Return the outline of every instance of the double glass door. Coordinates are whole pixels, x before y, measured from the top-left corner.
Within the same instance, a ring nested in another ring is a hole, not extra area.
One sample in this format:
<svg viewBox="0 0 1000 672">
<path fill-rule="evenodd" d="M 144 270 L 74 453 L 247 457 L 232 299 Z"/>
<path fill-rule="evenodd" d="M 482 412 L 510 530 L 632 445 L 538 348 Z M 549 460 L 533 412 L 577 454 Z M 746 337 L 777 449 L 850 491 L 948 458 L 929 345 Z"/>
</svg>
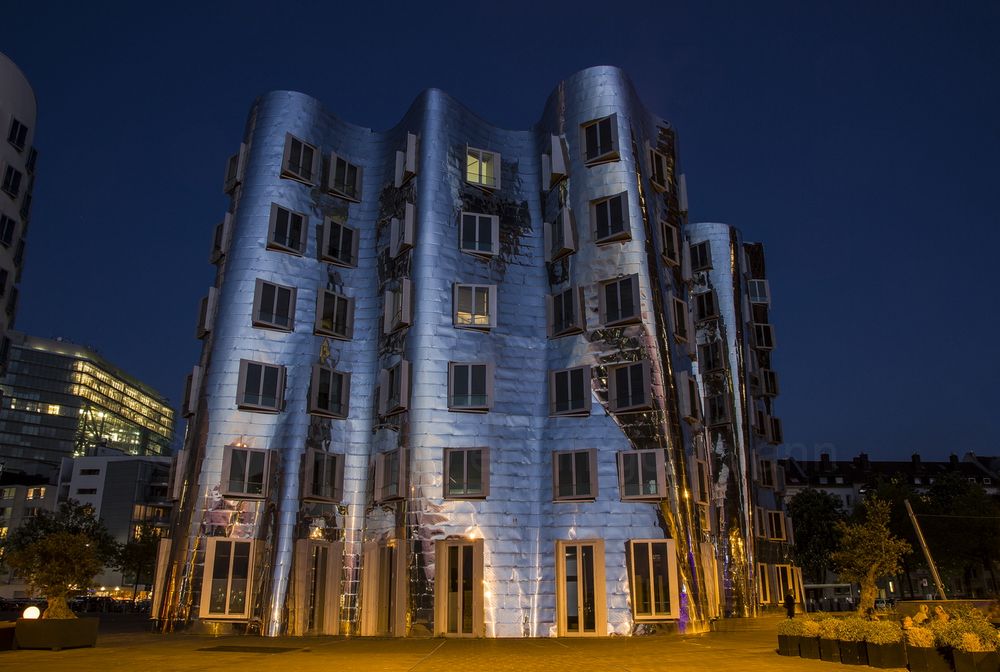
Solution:
<svg viewBox="0 0 1000 672">
<path fill-rule="evenodd" d="M 559 636 L 601 636 L 606 634 L 607 619 L 605 602 L 604 547 L 602 539 L 581 541 L 558 541 L 556 554 L 558 631 Z"/>
<path fill-rule="evenodd" d="M 436 608 L 435 621 L 437 634 L 454 637 L 474 637 L 483 636 L 483 540 L 461 541 L 438 541 L 436 552 L 437 565 L 436 578 Z"/>
</svg>

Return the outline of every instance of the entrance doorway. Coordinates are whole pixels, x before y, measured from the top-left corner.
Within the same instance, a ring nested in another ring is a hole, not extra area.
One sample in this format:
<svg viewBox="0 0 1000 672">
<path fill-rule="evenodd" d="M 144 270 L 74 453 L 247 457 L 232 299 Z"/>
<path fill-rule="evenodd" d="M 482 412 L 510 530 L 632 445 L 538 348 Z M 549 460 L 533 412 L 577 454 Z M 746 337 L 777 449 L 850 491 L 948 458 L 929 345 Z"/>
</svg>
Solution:
<svg viewBox="0 0 1000 672">
<path fill-rule="evenodd" d="M 405 636 L 405 617 L 407 601 L 406 583 L 407 575 L 407 555 L 405 551 L 406 545 L 400 540 L 389 540 L 382 542 L 364 544 L 363 575 L 364 575 L 362 601 L 361 634 L 371 636 Z"/>
<path fill-rule="evenodd" d="M 436 542 L 435 602 L 435 634 L 453 637 L 483 637 L 484 606 L 483 573 L 483 539 L 471 540 L 448 540 Z"/>
<path fill-rule="evenodd" d="M 342 573 L 343 543 L 304 539 L 296 542 L 295 557 L 294 603 L 295 609 L 291 634 L 336 635 L 339 631 L 340 579 Z"/>
<path fill-rule="evenodd" d="M 557 635 L 562 636 L 603 636 L 607 634 L 607 623 L 605 597 L 604 545 L 603 540 L 583 540 L 579 541 L 556 541 L 557 606 Z"/>
</svg>

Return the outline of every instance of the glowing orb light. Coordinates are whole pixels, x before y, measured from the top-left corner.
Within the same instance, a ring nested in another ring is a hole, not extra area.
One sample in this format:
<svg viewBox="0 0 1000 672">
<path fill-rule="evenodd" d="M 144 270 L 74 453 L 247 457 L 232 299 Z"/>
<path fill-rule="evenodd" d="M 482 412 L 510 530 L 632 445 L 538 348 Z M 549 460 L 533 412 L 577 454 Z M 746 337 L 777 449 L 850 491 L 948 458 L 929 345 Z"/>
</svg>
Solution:
<svg viewBox="0 0 1000 672">
<path fill-rule="evenodd" d="M 28 606 L 22 614 L 22 618 L 32 620 L 40 618 L 41 613 L 40 609 L 36 606 Z"/>
</svg>

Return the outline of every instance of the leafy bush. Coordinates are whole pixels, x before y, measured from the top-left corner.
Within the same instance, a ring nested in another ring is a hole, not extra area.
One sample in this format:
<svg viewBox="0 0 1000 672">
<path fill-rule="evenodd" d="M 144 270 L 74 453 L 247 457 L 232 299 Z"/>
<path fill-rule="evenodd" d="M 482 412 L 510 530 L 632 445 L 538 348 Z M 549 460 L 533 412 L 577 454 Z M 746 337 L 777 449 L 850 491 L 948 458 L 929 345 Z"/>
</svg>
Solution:
<svg viewBox="0 0 1000 672">
<path fill-rule="evenodd" d="M 848 617 L 840 621 L 838 631 L 838 639 L 850 642 L 859 642 L 864 641 L 868 631 L 868 621 L 859 617 Z"/>
<path fill-rule="evenodd" d="M 839 639 L 842 620 L 836 618 L 824 619 L 818 623 L 819 636 L 824 639 Z"/>
<path fill-rule="evenodd" d="M 977 634 L 967 632 L 962 634 L 955 648 L 961 651 L 968 652 L 986 652 L 996 650 L 994 645 L 985 643 Z"/>
<path fill-rule="evenodd" d="M 866 622 L 865 627 L 865 640 L 870 643 L 878 645 L 898 643 L 902 641 L 903 635 L 903 631 L 899 624 L 892 621 L 886 620 L 884 621 L 874 621 Z"/>
<path fill-rule="evenodd" d="M 798 618 L 794 618 L 790 619 L 784 619 L 778 623 L 777 630 L 777 635 L 788 636 L 803 636 L 804 632 L 804 624 L 806 623 L 806 619 Z"/>
<path fill-rule="evenodd" d="M 807 619 L 801 619 L 803 631 L 802 637 L 816 637 L 820 636 L 820 630 L 819 623 L 813 620 Z"/>
<path fill-rule="evenodd" d="M 915 626 L 905 631 L 906 641 L 909 646 L 917 648 L 933 648 L 935 639 L 934 633 L 930 629 L 918 626 Z"/>
<path fill-rule="evenodd" d="M 958 649 L 971 651 L 996 650 L 998 642 L 997 629 L 977 610 L 966 611 L 964 617 L 958 618 L 954 617 L 946 621 L 934 621 L 931 625 L 938 646 L 950 646 Z M 968 649 L 962 648 L 966 645 L 976 647 Z"/>
</svg>

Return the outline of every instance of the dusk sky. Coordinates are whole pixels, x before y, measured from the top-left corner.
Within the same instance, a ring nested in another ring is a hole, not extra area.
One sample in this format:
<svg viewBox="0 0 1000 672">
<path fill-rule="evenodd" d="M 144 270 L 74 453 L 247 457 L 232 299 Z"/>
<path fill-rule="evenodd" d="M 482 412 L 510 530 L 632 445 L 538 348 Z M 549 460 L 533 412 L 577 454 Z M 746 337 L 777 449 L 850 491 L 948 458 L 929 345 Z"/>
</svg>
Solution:
<svg viewBox="0 0 1000 672">
<path fill-rule="evenodd" d="M 467 3 L 215 2 L 181 7 L 180 3 L 15 3 L 0 23 L 0 48 L 23 69 L 38 96 L 38 171 L 16 328 L 91 345 L 120 367 L 158 389 L 179 406 L 184 377 L 198 359 L 201 343 L 194 336 L 198 301 L 215 277 L 208 256 L 212 233 L 229 203 L 221 188 L 225 159 L 238 148 L 249 107 L 257 95 L 276 88 L 305 91 L 348 122 L 382 130 L 394 125 L 423 88 L 440 87 L 491 123 L 526 130 L 537 121 L 546 98 L 560 80 L 589 65 L 612 64 L 628 72 L 647 106 L 678 129 L 692 221 L 725 221 L 765 244 L 777 335 L 775 362 L 782 386 L 776 409 L 784 421 L 787 452 L 806 458 L 827 451 L 844 460 L 864 450 L 874 457 L 943 457 L 950 453 L 1000 454 L 997 276 L 991 274 L 1000 254 L 1000 2 L 993 2 Z"/>
</svg>

